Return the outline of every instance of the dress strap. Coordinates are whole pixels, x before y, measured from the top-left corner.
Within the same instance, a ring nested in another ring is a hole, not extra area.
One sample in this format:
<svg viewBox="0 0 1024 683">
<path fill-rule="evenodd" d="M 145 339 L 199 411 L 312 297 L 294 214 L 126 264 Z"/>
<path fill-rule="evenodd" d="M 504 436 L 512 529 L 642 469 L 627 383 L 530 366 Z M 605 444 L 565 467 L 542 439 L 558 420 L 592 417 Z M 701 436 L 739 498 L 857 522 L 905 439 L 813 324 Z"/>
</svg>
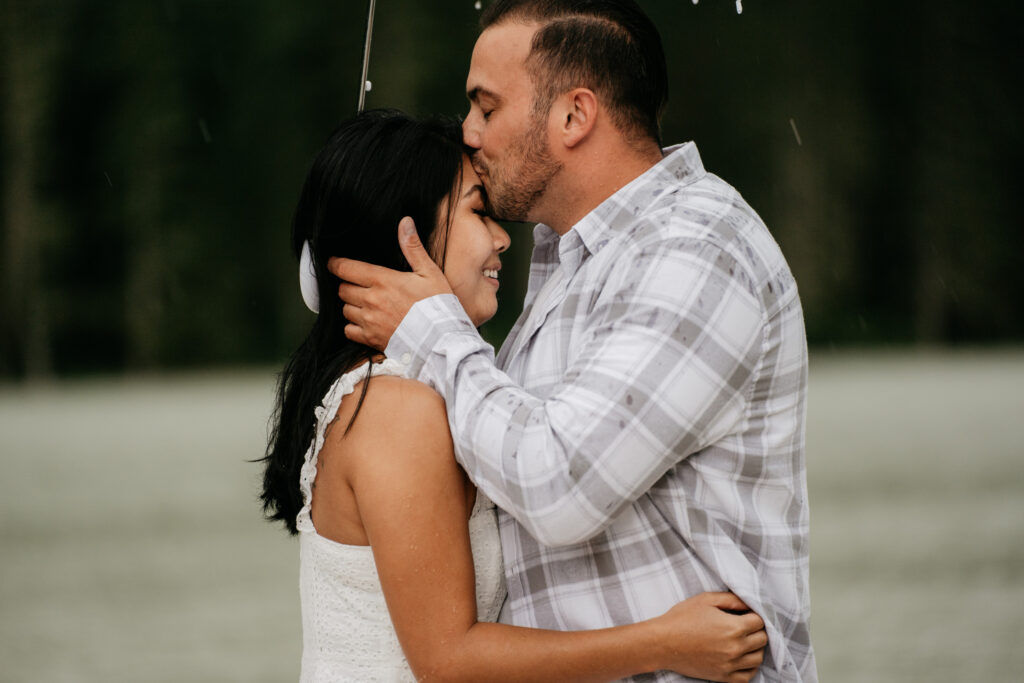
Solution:
<svg viewBox="0 0 1024 683">
<path fill-rule="evenodd" d="M 356 385 L 369 375 L 405 376 L 407 366 L 393 359 L 385 359 L 378 363 L 366 363 L 338 377 L 326 393 L 319 406 L 315 410 L 315 429 L 314 438 L 304 456 L 304 460 L 300 473 L 300 489 L 303 500 L 303 505 L 296 518 L 297 527 L 300 532 L 311 532 L 315 530 L 311 518 L 312 487 L 316 476 L 318 455 L 325 441 L 326 431 L 335 418 L 343 398 L 354 391 Z"/>
</svg>

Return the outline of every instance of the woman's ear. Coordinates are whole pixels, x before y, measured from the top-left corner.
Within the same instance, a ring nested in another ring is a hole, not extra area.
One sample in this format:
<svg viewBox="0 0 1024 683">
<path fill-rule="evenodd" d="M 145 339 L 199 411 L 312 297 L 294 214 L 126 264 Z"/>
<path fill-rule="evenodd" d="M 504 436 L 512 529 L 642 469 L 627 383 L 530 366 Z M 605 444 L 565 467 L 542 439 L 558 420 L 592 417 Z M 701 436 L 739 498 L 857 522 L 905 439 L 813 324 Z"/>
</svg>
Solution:
<svg viewBox="0 0 1024 683">
<path fill-rule="evenodd" d="M 588 88 L 577 88 L 562 96 L 562 117 L 559 131 L 564 145 L 568 148 L 573 148 L 589 136 L 595 125 L 599 107 L 596 95 Z"/>
</svg>

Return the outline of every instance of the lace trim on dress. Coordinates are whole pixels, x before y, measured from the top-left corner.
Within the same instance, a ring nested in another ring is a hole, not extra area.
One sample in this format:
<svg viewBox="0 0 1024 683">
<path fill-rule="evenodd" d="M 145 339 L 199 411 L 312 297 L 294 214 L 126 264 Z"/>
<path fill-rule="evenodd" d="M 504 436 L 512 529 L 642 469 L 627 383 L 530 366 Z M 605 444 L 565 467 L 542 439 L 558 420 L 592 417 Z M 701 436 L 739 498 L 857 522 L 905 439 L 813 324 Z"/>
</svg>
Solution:
<svg viewBox="0 0 1024 683">
<path fill-rule="evenodd" d="M 335 418 L 343 398 L 354 391 L 355 386 L 368 376 L 372 367 L 372 375 L 405 376 L 405 365 L 392 359 L 385 359 L 378 363 L 366 363 L 338 377 L 324 396 L 320 406 L 315 409 L 316 426 L 314 439 L 305 453 L 304 462 L 300 471 L 300 489 L 303 499 L 303 505 L 296 517 L 297 529 L 301 532 L 315 532 L 311 517 L 312 488 L 317 472 L 317 462 L 319 453 L 325 441 L 326 431 Z"/>
</svg>

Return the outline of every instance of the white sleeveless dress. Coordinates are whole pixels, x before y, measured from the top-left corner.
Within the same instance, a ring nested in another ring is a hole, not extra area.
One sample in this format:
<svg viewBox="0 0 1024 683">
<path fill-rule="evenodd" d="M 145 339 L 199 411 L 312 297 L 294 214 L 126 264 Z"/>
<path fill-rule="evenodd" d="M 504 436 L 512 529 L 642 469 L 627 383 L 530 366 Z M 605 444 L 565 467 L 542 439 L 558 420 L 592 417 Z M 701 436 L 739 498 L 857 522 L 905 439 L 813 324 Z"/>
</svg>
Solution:
<svg viewBox="0 0 1024 683">
<path fill-rule="evenodd" d="M 303 683 L 348 681 L 371 682 L 415 682 L 391 623 L 370 547 L 341 544 L 319 535 L 313 525 L 310 512 L 318 454 L 324 442 L 327 427 L 335 417 L 343 397 L 353 392 L 355 384 L 364 378 L 370 365 L 366 364 L 341 376 L 330 388 L 316 412 L 315 440 L 306 453 L 300 476 L 300 487 L 304 504 L 297 517 L 297 526 L 300 533 L 300 585 L 303 638 L 301 679 Z M 496 621 L 505 595 L 502 559 L 494 505 L 478 491 L 469 526 L 475 570 L 478 617 L 480 621 Z M 388 359 L 373 366 L 373 375 L 404 376 L 404 365 Z"/>
</svg>

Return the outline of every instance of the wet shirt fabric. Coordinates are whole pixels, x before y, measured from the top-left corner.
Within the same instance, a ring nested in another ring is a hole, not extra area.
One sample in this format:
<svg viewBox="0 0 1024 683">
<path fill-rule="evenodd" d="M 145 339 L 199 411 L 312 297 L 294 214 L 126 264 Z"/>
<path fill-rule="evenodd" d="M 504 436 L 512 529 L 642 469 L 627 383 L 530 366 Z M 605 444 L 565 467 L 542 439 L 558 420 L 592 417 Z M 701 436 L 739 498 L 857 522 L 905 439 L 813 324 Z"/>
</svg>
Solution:
<svg viewBox="0 0 1024 683">
<path fill-rule="evenodd" d="M 497 504 L 509 597 L 502 619 L 518 625 L 570 630 L 606 627 L 660 615 L 676 602 L 708 590 L 732 590 L 764 618 L 770 642 L 757 681 L 817 681 L 809 634 L 808 517 L 804 455 L 807 355 L 803 317 L 795 282 L 777 244 L 759 217 L 733 188 L 704 169 L 694 143 L 667 148 L 663 160 L 599 205 L 561 238 L 547 226 L 538 225 L 524 310 L 496 358 L 450 294 L 417 302 L 393 336 L 386 354 L 407 364 L 409 375 L 434 386 L 445 398 L 458 459 L 481 490 Z M 676 674 L 660 672 L 633 680 L 686 680 Z"/>
</svg>

